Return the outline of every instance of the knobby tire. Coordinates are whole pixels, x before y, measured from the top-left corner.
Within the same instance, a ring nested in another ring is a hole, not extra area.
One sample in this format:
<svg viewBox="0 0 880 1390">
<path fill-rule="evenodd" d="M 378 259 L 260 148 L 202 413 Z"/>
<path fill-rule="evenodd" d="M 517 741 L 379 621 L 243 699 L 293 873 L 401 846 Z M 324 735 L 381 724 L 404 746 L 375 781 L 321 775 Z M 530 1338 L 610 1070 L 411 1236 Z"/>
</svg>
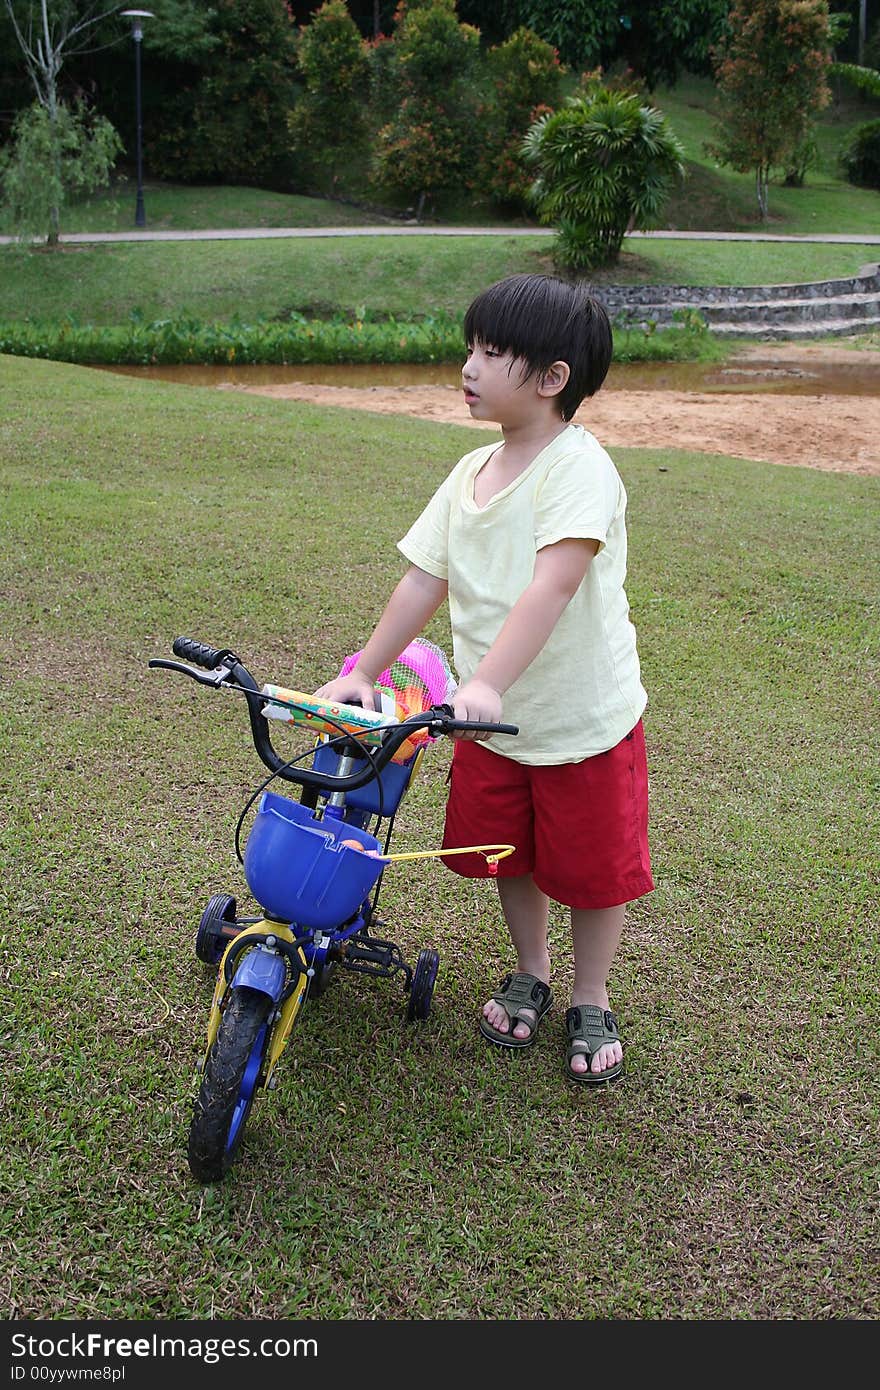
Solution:
<svg viewBox="0 0 880 1390">
<path fill-rule="evenodd" d="M 268 1036 L 267 1021 L 274 1002 L 261 991 L 245 988 L 233 988 L 222 1015 L 215 1040 L 209 1052 L 195 1107 L 189 1136 L 188 1155 L 191 1172 L 202 1182 L 217 1182 L 225 1175 L 234 1161 L 245 1127 L 256 1090 L 253 1067 L 262 1060 Z M 239 1118 L 234 1138 L 230 1143 L 230 1133 L 240 1098 L 244 1109 Z M 241 1091 L 247 1075 L 250 1093 L 243 1097 Z M 258 1058 L 253 1054 L 264 1029 Z"/>
</svg>

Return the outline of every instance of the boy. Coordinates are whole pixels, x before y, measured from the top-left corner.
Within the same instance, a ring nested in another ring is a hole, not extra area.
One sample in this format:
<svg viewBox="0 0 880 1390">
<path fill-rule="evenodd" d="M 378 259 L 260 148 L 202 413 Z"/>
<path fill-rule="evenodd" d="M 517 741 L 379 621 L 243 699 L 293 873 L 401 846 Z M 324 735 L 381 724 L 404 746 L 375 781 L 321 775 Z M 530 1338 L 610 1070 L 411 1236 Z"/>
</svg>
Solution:
<svg viewBox="0 0 880 1390">
<path fill-rule="evenodd" d="M 567 1015 L 566 1075 L 580 1085 L 614 1081 L 623 1073 L 623 1051 L 607 993 L 607 978 L 621 935 L 626 903 L 653 890 L 647 840 L 647 770 L 641 718 L 646 702 L 624 586 L 626 562 L 625 490 L 610 458 L 586 430 L 569 422 L 583 399 L 600 389 L 612 357 L 611 329 L 604 308 L 582 288 L 545 275 L 518 275 L 494 284 L 471 303 L 465 319 L 464 397 L 473 419 L 498 421 L 504 442 L 481 446 L 461 459 L 398 546 L 410 563 L 350 675 L 323 686 L 317 694 L 374 708 L 374 681 L 448 598 L 459 687 L 453 701 L 457 718 L 518 724 L 518 737 L 465 733 L 455 740 L 443 847 L 498 841 L 516 844 L 516 853 L 498 863 L 500 903 L 517 957 L 517 966 L 484 1007 L 478 1025 L 489 1042 L 514 1049 L 530 1046 L 552 1001 L 547 935 L 550 898 L 570 907 L 575 982 Z M 486 876 L 487 866 L 478 855 L 451 857 L 447 866 L 470 877 Z"/>
</svg>

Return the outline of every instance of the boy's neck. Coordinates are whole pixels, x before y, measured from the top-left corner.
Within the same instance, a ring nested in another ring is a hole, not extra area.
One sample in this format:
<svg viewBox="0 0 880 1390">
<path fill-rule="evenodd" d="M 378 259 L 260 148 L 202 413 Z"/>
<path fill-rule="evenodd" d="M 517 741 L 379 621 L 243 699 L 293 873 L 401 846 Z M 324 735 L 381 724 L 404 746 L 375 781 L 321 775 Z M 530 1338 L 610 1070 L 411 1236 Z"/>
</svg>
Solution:
<svg viewBox="0 0 880 1390">
<path fill-rule="evenodd" d="M 560 434 L 568 428 L 568 423 L 555 413 L 551 416 L 538 416 L 524 422 L 518 422 L 514 425 L 500 425 L 504 441 L 503 451 L 509 464 L 515 459 L 524 466 L 530 462 Z"/>
</svg>

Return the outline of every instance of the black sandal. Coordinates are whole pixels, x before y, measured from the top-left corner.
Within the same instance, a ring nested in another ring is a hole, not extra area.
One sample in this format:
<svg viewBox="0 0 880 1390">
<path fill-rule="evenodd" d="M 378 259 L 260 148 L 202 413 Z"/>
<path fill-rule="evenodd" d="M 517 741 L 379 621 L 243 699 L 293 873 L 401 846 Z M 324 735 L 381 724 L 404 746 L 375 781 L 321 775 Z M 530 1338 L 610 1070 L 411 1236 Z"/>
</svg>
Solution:
<svg viewBox="0 0 880 1390">
<path fill-rule="evenodd" d="M 577 1084 L 593 1085 L 615 1082 L 623 1073 L 623 1060 L 600 1072 L 594 1074 L 590 1069 L 593 1057 L 604 1044 L 620 1040 L 616 1017 L 609 1011 L 595 1005 L 582 1005 L 567 1009 L 566 1026 L 569 1039 L 565 1068 L 568 1079 Z M 575 1055 L 586 1056 L 587 1068 L 584 1072 L 573 1072 L 571 1062 Z"/>
<path fill-rule="evenodd" d="M 553 1003 L 552 993 L 548 985 L 533 975 L 523 972 L 507 974 L 493 1000 L 502 1006 L 509 1018 L 509 1032 L 502 1032 L 492 1026 L 484 1016 L 479 1019 L 480 1032 L 492 1043 L 509 1048 L 525 1048 L 531 1046 L 536 1038 L 540 1021 Z M 513 1028 L 518 1023 L 522 1023 L 531 1029 L 526 1038 L 513 1037 Z M 527 1009 L 537 1014 L 534 1019 L 526 1015 Z"/>
</svg>

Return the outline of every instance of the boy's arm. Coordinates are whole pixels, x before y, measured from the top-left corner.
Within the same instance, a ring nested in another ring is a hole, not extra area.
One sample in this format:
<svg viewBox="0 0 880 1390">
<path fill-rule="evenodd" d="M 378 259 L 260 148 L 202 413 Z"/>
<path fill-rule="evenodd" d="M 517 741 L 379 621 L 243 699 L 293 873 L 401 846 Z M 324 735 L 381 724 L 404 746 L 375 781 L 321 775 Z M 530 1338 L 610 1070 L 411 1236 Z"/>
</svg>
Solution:
<svg viewBox="0 0 880 1390">
<path fill-rule="evenodd" d="M 375 709 L 374 686 L 378 677 L 401 653 L 413 638 L 420 633 L 446 597 L 448 586 L 446 580 L 439 579 L 412 564 L 393 592 L 372 634 L 361 653 L 357 664 L 347 676 L 330 681 L 314 693 L 318 696 L 343 703 L 359 703 L 366 709 Z"/>
<path fill-rule="evenodd" d="M 599 548 L 599 542 L 591 539 L 568 538 L 542 548 L 537 552 L 532 580 L 512 608 L 490 649 L 478 664 L 471 679 L 455 693 L 454 706 L 456 717 L 497 722 L 501 719 L 502 696 L 527 668 L 543 648 L 565 608 L 585 577 L 589 564 Z"/>
</svg>

